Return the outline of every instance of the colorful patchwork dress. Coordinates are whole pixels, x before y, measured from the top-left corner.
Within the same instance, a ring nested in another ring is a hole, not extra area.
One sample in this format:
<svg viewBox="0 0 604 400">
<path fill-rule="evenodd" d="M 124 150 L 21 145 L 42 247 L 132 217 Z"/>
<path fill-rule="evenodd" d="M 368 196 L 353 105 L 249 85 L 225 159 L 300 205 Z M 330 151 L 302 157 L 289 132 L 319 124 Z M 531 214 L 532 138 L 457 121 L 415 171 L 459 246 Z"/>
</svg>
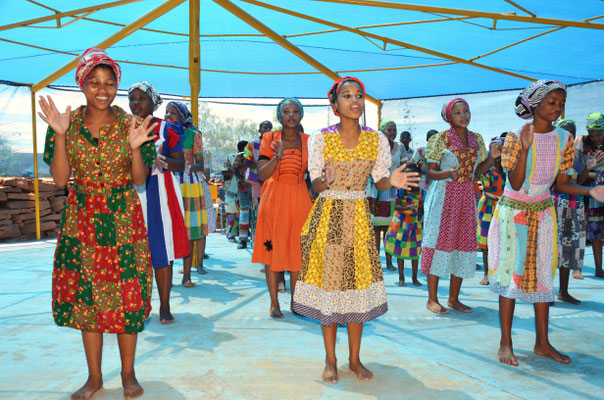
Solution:
<svg viewBox="0 0 604 400">
<path fill-rule="evenodd" d="M 156 269 L 169 266 L 171 261 L 190 255 L 190 250 L 184 218 L 184 212 L 183 201 L 177 177 L 170 170 L 160 171 L 154 164 L 144 185 L 136 187 L 142 207 L 148 234 L 153 266 Z M 168 158 L 171 153 L 182 152 L 184 131 L 183 126 L 179 123 L 173 123 L 157 118 L 153 121 L 159 122 L 154 132 L 157 137 L 155 141 L 156 151 Z"/>
<path fill-rule="evenodd" d="M 136 333 L 142 331 L 151 309 L 152 278 L 153 274 L 149 245 L 140 203 L 131 180 L 131 151 L 128 138 L 132 116 L 119 107 L 114 107 L 117 117 L 114 123 L 101 128 L 98 139 L 94 138 L 83 123 L 83 106 L 71 112 L 71 124 L 66 134 L 66 150 L 74 181 L 63 211 L 57 241 L 52 278 L 52 307 L 55 324 L 90 332 L 113 333 Z M 55 133 L 49 126 L 46 137 L 44 161 L 50 165 L 54 155 Z M 152 165 L 156 157 L 155 148 L 152 142 L 146 142 L 141 148 L 143 162 L 148 166 Z"/>
<path fill-rule="evenodd" d="M 455 130 L 451 128 L 450 130 L 441 132 L 431 137 L 427 146 L 426 158 L 428 163 L 438 163 L 441 170 L 448 170 L 457 165 L 459 177 L 456 182 L 450 178 L 432 181 L 424 205 L 424 224 L 421 260 L 421 273 L 435 275 L 443 278 L 452 275 L 462 278 L 471 278 L 475 271 L 477 246 L 476 231 L 476 203 L 473 180 L 476 167 L 488 157 L 483 140 L 480 134 L 468 131 L 467 136 L 468 147 L 464 147 Z"/>
<path fill-rule="evenodd" d="M 567 131 L 557 128 L 549 133 L 535 133 L 533 143 L 527 154 L 525 178 L 522 188 L 516 192 L 508 179 L 503 194 L 494 213 L 489 232 L 488 242 L 489 254 L 489 281 L 491 290 L 501 296 L 530 303 L 554 301 L 554 288 L 553 279 L 558 264 L 557 235 L 557 225 L 555 209 L 549 189 L 559 173 L 573 175 L 574 144 L 571 136 Z M 517 165 L 522 146 L 518 132 L 507 134 L 502 156 L 502 166 L 507 173 L 514 170 Z"/>
<path fill-rule="evenodd" d="M 587 233 L 587 240 L 603 240 L 604 234 L 604 204 L 598 201 L 590 196 L 586 201 Z M 591 187 L 604 184 L 604 165 L 599 165 L 592 169 L 592 171 L 595 175 L 595 179 L 587 179 L 589 180 L 585 183 Z M 579 150 L 584 160 L 588 150 L 584 149 L 583 141 L 588 136 L 584 135 L 577 138 L 575 142 L 575 146 L 578 151 Z M 601 147 L 596 150 L 603 150 Z"/>
<path fill-rule="evenodd" d="M 415 206 L 420 213 L 414 214 L 410 210 L 400 211 L 395 211 L 384 240 L 384 246 L 385 252 L 397 258 L 403 259 L 414 260 L 419 259 L 421 253 L 422 239 L 422 227 L 423 205 L 427 192 L 426 190 L 420 187 L 418 195 L 398 188 L 396 202 L 400 202 L 401 206 Z"/>
<path fill-rule="evenodd" d="M 318 320 L 326 327 L 332 324 L 365 323 L 383 314 L 388 310 L 382 271 L 374 239 L 374 235 L 365 188 L 370 175 L 376 182 L 390 175 L 389 169 L 391 161 L 389 144 L 385 136 L 366 127 L 362 128 L 357 146 L 350 151 L 344 147 L 338 128 L 334 124 L 311 137 L 309 147 L 309 173 L 312 180 L 319 178 L 326 161 L 333 158 L 335 166 L 335 179 L 329 189 L 320 193 L 302 230 L 302 267 L 294 295 L 293 311 Z"/>
<path fill-rule="evenodd" d="M 478 203 L 477 228 L 477 233 L 478 249 L 487 250 L 487 241 L 489 228 L 492 218 L 492 216 L 497 204 L 497 200 L 492 199 L 483 194 Z M 481 180 L 483 185 L 483 193 L 490 193 L 496 196 L 500 197 L 503 193 L 505 181 L 504 175 L 496 172 L 492 166 L 486 173 L 481 176 Z"/>
<path fill-rule="evenodd" d="M 392 218 L 394 211 L 394 200 L 396 193 L 396 189 L 392 188 L 382 191 L 377 190 L 374 181 L 370 180 L 367 187 L 367 195 L 369 198 L 369 202 L 374 226 L 388 226 Z M 391 159 L 390 173 L 391 172 L 400 167 L 402 160 L 407 160 L 407 153 L 406 153 L 403 145 L 395 142 L 393 147 L 390 151 Z"/>
<path fill-rule="evenodd" d="M 182 194 L 184 209 L 184 218 L 187 234 L 189 240 L 198 240 L 212 232 L 215 231 L 216 219 L 214 215 L 213 204 L 210 197 L 208 202 L 209 188 L 206 183 L 202 172 L 192 171 L 186 172 L 176 172 Z M 195 158 L 203 156 L 202 137 L 201 133 L 195 129 L 184 129 L 183 148 L 184 157 L 187 164 L 191 165 L 196 163 Z"/>
</svg>

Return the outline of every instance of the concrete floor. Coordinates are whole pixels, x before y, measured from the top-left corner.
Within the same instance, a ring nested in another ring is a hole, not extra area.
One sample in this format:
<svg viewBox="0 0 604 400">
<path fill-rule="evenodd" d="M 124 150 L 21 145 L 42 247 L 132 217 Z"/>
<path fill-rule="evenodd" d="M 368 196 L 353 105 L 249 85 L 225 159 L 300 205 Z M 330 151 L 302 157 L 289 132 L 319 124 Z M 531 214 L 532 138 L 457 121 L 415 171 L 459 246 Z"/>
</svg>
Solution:
<svg viewBox="0 0 604 400">
<path fill-rule="evenodd" d="M 361 358 L 376 375 L 370 383 L 361 383 L 347 368 L 347 337 L 345 328 L 339 328 L 337 348 L 340 382 L 334 386 L 320 381 L 324 355 L 320 327 L 316 321 L 291 315 L 289 294 L 279 295 L 286 319 L 274 321 L 268 317 L 269 300 L 264 277 L 259 271 L 260 265 L 251 264 L 251 250 L 238 250 L 221 235 L 215 234 L 208 238 L 207 276 L 194 275 L 195 288 L 185 290 L 180 283 L 181 276 L 175 273 L 171 307 L 177 321 L 172 325 L 159 325 L 157 292 L 153 294 L 153 313 L 145 330 L 139 337 L 136 365 L 137 376 L 145 390 L 144 399 L 523 399 L 600 399 L 604 397 L 604 377 L 602 373 L 604 328 L 604 280 L 595 279 L 591 249 L 587 249 L 584 281 L 571 279 L 571 293 L 584 302 L 580 307 L 558 302 L 550 314 L 550 341 L 573 360 L 569 366 L 533 354 L 534 332 L 533 311 L 531 305 L 517 304 L 514 324 L 514 343 L 520 367 L 503 366 L 496 359 L 499 337 L 497 297 L 479 283 L 482 271 L 463 283 L 461 299 L 475 310 L 470 315 L 454 312 L 438 317 L 425 309 L 427 290 L 423 275 L 421 288 L 396 286 L 397 273 L 385 271 L 390 312 L 365 326 Z M 56 327 L 52 321 L 50 284 L 54 241 L 0 245 L 0 399 L 65 399 L 86 380 L 87 372 L 80 334 L 74 330 Z M 103 365 L 105 387 L 94 396 L 95 400 L 122 399 L 118 350 L 114 336 L 106 335 Z M 449 281 L 442 280 L 439 296 L 446 300 Z M 405 271 L 410 276 L 410 264 Z"/>
</svg>

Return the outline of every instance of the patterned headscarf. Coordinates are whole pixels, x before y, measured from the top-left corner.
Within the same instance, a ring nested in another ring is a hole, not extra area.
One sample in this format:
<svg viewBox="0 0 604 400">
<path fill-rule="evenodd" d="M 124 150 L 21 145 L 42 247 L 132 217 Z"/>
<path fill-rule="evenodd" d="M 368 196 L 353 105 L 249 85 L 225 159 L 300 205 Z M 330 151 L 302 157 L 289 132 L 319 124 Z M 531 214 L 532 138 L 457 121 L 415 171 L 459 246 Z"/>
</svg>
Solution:
<svg viewBox="0 0 604 400">
<path fill-rule="evenodd" d="M 142 81 L 134 84 L 130 87 L 128 91 L 129 96 L 136 88 L 146 93 L 150 97 L 153 104 L 153 111 L 156 111 L 163 101 L 158 91 L 154 88 L 152 84 L 146 81 Z"/>
<path fill-rule="evenodd" d="M 107 65 L 111 67 L 116 77 L 118 87 L 121 79 L 121 67 L 109 57 L 103 49 L 94 47 L 86 50 L 81 56 L 76 70 L 75 80 L 79 88 L 83 89 L 85 79 L 94 68 L 99 65 Z"/>
<path fill-rule="evenodd" d="M 287 103 L 291 102 L 296 104 L 298 107 L 300 111 L 300 118 L 302 119 L 304 115 L 304 111 L 303 107 L 301 103 L 297 98 L 291 97 L 289 98 L 285 98 L 278 103 L 276 111 L 278 121 L 279 120 L 280 122 L 282 117 L 282 112 L 283 106 Z"/>
<path fill-rule="evenodd" d="M 515 111 L 518 116 L 523 119 L 529 119 L 533 117 L 534 111 L 538 105 L 548 93 L 554 90 L 561 89 L 566 92 L 566 85 L 559 81 L 549 80 L 539 80 L 528 86 L 528 87 L 521 91 L 515 102 Z"/>
<path fill-rule="evenodd" d="M 396 123 L 392 120 L 387 120 L 382 122 L 381 121 L 379 128 L 379 129 L 382 133 L 386 127 L 391 124 L 395 125 L 396 127 Z"/>
<path fill-rule="evenodd" d="M 182 120 L 182 123 L 185 128 L 196 129 L 196 128 L 193 124 L 193 117 L 185 103 L 174 101 L 170 101 L 166 107 L 171 106 L 175 108 L 179 114 Z"/>
<path fill-rule="evenodd" d="M 364 97 L 365 95 L 365 88 L 362 82 L 358 79 L 354 77 L 347 76 L 337 80 L 328 92 L 328 98 L 333 111 L 336 116 L 340 116 L 335 107 L 336 98 L 339 92 L 344 83 L 351 81 L 356 82 L 361 87 Z"/>
<path fill-rule="evenodd" d="M 490 143 L 496 143 L 502 145 L 505 143 L 505 137 L 497 136 L 493 137 L 492 136 Z"/>
<path fill-rule="evenodd" d="M 600 130 L 604 129 L 604 115 L 600 112 L 596 112 L 588 115 L 586 125 L 586 129 L 589 131 L 596 130 Z"/>
<path fill-rule="evenodd" d="M 562 119 L 558 121 L 555 124 L 556 127 L 562 127 L 567 125 L 571 125 L 576 128 L 576 124 L 574 120 L 568 119 Z"/>
<path fill-rule="evenodd" d="M 441 110 L 441 116 L 445 122 L 449 123 L 452 127 L 452 124 L 450 114 L 451 109 L 456 103 L 461 102 L 465 104 L 469 109 L 469 105 L 467 101 L 461 98 L 455 98 L 449 102 L 444 104 Z"/>
</svg>

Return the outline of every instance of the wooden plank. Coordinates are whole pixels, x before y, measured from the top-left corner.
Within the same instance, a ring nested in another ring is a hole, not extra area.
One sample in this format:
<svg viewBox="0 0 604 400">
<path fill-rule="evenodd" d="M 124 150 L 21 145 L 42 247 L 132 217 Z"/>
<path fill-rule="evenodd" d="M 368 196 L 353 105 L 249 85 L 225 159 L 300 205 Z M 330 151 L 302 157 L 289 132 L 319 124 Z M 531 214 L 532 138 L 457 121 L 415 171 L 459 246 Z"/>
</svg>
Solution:
<svg viewBox="0 0 604 400">
<path fill-rule="evenodd" d="M 16 193 L 21 193 L 22 191 L 21 189 L 16 187 L 0 185 L 0 192 L 7 193 L 11 192 Z"/>
<path fill-rule="evenodd" d="M 23 214 L 14 215 L 12 216 L 12 220 L 17 223 L 29 222 L 35 220 L 35 212 L 31 211 L 31 212 Z M 52 213 L 51 209 L 47 209 L 43 210 L 40 210 L 40 216 L 43 217 Z"/>
<path fill-rule="evenodd" d="M 29 224 L 25 224 L 21 227 L 20 228 L 21 233 L 25 234 L 29 234 L 37 232 L 36 231 L 36 227 L 35 223 L 31 223 Z M 49 221 L 51 222 L 41 222 L 40 225 L 40 231 L 45 231 L 54 229 L 58 226 L 55 222 Z"/>
<path fill-rule="evenodd" d="M 3 186 L 9 186 L 22 189 L 29 190 L 29 183 L 30 183 L 27 178 L 21 178 L 11 177 L 9 178 L 5 178 L 3 181 Z"/>
<path fill-rule="evenodd" d="M 13 238 L 18 236 L 22 233 L 21 232 L 19 228 L 16 224 L 12 224 L 12 225 L 0 227 L 0 239 L 6 239 Z"/>
<path fill-rule="evenodd" d="M 5 202 L 3 201 L 7 201 L 7 193 L 1 192 L 0 193 L 0 201 Z"/>
<path fill-rule="evenodd" d="M 66 196 L 58 196 L 51 199 L 50 200 L 50 205 L 53 212 L 61 212 L 65 206 Z"/>
</svg>

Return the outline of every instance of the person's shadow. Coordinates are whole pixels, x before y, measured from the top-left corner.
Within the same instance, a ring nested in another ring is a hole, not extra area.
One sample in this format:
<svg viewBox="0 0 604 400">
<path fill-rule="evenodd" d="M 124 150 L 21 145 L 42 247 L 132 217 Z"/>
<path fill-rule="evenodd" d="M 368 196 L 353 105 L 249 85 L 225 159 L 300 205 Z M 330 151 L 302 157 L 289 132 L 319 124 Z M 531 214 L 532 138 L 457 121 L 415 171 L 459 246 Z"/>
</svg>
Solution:
<svg viewBox="0 0 604 400">
<path fill-rule="evenodd" d="M 163 381 L 138 381 L 144 390 L 144 394 L 142 398 L 147 399 L 166 400 L 164 399 L 177 400 L 184 400 L 185 396 L 179 392 L 167 383 Z M 123 390 L 121 386 L 116 388 L 107 388 L 105 387 L 94 394 L 93 399 L 96 400 L 109 400 L 124 399 Z M 65 398 L 69 399 L 71 395 Z"/>
</svg>

